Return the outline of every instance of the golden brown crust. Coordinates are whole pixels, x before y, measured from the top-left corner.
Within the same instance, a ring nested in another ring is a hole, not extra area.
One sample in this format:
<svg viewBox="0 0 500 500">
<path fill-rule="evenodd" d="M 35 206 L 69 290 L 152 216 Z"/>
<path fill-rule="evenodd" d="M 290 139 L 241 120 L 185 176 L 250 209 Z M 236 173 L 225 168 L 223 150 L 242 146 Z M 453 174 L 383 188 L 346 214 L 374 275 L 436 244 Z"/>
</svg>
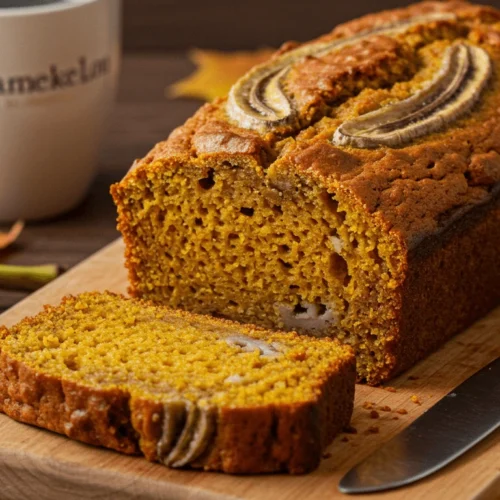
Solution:
<svg viewBox="0 0 500 500">
<path fill-rule="evenodd" d="M 349 423 L 353 408 L 355 369 L 353 363 L 343 365 L 342 371 L 327 381 L 319 402 L 300 405 L 248 408 L 222 408 L 218 414 L 216 441 L 207 453 L 190 465 L 195 468 L 232 473 L 287 472 L 294 474 L 309 472 L 318 466 L 322 452 L 338 432 Z M 129 396 L 121 391 L 99 391 L 38 374 L 2 353 L 0 357 L 0 411 L 18 421 L 47 429 L 86 443 L 113 449 L 126 454 L 143 454 L 149 461 L 158 461 L 157 444 L 160 437 L 164 406 L 156 402 L 141 400 L 129 401 Z"/>
<path fill-rule="evenodd" d="M 345 78 L 356 76 L 366 87 L 377 86 L 377 74 L 385 74 L 385 85 L 406 79 L 415 72 L 415 51 L 409 48 L 402 39 L 374 36 L 361 44 L 318 58 L 310 57 L 294 66 L 289 84 L 291 93 L 297 96 L 309 118 L 302 117 L 302 128 L 293 147 L 288 146 L 275 165 L 271 164 L 280 153 L 279 131 L 262 134 L 242 128 L 229 120 L 225 112 L 225 98 L 204 106 L 184 125 L 175 130 L 167 141 L 159 144 L 139 165 L 143 169 L 163 168 L 165 164 L 181 161 L 200 166 L 207 161 L 248 162 L 258 167 L 279 169 L 282 162 L 293 164 L 308 177 L 321 175 L 325 184 L 346 190 L 370 213 L 375 213 L 389 230 L 400 233 L 410 247 L 426 236 L 438 231 L 443 215 L 466 206 L 484 203 L 489 196 L 488 189 L 500 180 L 500 123 L 496 111 L 500 104 L 500 93 L 487 93 L 475 114 L 442 133 L 424 137 L 405 147 L 395 149 L 384 147 L 373 150 L 336 147 L 329 141 L 339 121 L 328 122 L 319 129 L 306 126 L 325 115 L 325 106 L 347 90 Z M 470 41 L 484 44 L 496 64 L 500 64 L 500 26 L 500 12 L 490 7 L 472 5 L 462 1 L 438 2 L 417 3 L 406 8 L 369 15 L 340 26 L 320 40 L 329 40 L 349 36 L 375 26 L 429 13 L 449 12 L 457 15 L 458 21 L 443 21 L 444 26 L 451 26 L 449 37 L 458 37 L 466 28 Z M 357 105 L 369 109 L 376 104 L 369 95 Z M 134 175 L 142 175 L 136 167 L 134 174 L 122 181 L 123 186 L 133 182 Z M 120 197 L 120 183 L 112 191 L 118 204 Z M 332 156 L 342 157 L 342 161 L 330 162 Z M 496 74 L 491 87 L 498 87 Z M 162 167 L 155 166 L 157 160 L 162 161 Z"/>
<path fill-rule="evenodd" d="M 74 383 L 58 379 L 47 375 L 34 372 L 31 368 L 0 351 L 0 411 L 16 420 L 63 434 L 73 439 L 94 445 L 107 447 L 128 454 L 135 454 L 139 453 L 136 433 L 130 421 L 129 396 L 117 390 L 106 391 L 80 386 Z"/>
<path fill-rule="evenodd" d="M 202 108 L 193 120 L 176 130 L 170 139 L 156 150 L 139 169 L 111 189 L 119 210 L 119 227 L 125 238 L 132 293 L 139 293 L 138 257 L 131 249 L 138 241 L 130 225 L 132 208 L 124 203 L 136 178 L 172 168 L 172 172 L 186 165 L 204 172 L 224 164 L 249 166 L 265 177 L 267 184 L 286 194 L 298 188 L 288 179 L 299 178 L 301 185 L 319 185 L 332 194 L 339 193 L 381 233 L 389 235 L 401 248 L 402 269 L 395 281 L 393 311 L 394 321 L 386 336 L 393 339 L 386 345 L 387 357 L 384 369 L 370 377 L 369 383 L 375 384 L 411 365 L 450 336 L 468 325 L 498 302 L 499 261 L 495 250 L 498 246 L 498 212 L 495 206 L 500 176 L 500 71 L 500 12 L 495 9 L 459 1 L 419 3 L 406 8 L 370 15 L 342 25 L 320 39 L 325 41 L 349 36 L 383 24 L 431 13 L 446 12 L 455 14 L 457 18 L 412 28 L 410 36 L 391 37 L 375 36 L 365 41 L 361 51 L 352 47 L 325 56 L 307 58 L 293 68 L 287 80 L 288 89 L 296 96 L 300 105 L 300 121 L 294 130 L 278 127 L 263 134 L 240 128 L 226 116 L 224 99 Z M 332 135 L 344 119 L 376 109 L 394 97 L 393 88 L 398 86 L 398 99 L 416 89 L 404 85 L 441 56 L 443 47 L 456 39 L 479 45 L 489 53 L 494 69 L 488 87 L 471 113 L 439 132 L 426 135 L 398 148 L 359 149 L 331 144 Z M 278 53 L 283 54 L 297 46 L 290 43 Z M 460 250 L 465 244 L 473 253 L 468 257 Z M 429 51 L 419 51 L 426 41 L 431 41 Z M 362 82 L 365 90 L 355 88 L 353 81 Z"/>
<path fill-rule="evenodd" d="M 340 188 L 347 191 L 361 209 L 365 209 L 382 223 L 386 230 L 399 235 L 408 247 L 413 247 L 426 237 L 440 232 L 448 218 L 459 212 L 487 202 L 491 197 L 491 187 L 500 181 L 500 123 L 492 117 L 479 125 L 454 132 L 453 137 L 429 140 L 422 144 L 399 149 L 376 150 L 368 152 L 364 150 L 342 150 L 324 142 L 317 141 L 291 153 L 286 160 L 298 171 L 318 179 L 333 191 Z M 290 165 L 276 166 L 277 171 Z M 370 162 L 364 162 L 369 154 Z"/>
<path fill-rule="evenodd" d="M 244 408 L 218 407 L 214 442 L 203 455 L 189 465 L 193 467 L 235 473 L 252 473 L 286 471 L 294 474 L 308 472 L 318 465 L 322 452 L 338 432 L 349 423 L 353 408 L 355 372 L 355 360 L 352 351 L 338 361 L 318 390 L 318 400 L 300 404 L 279 404 Z M 143 454 L 149 461 L 160 461 L 157 449 L 161 437 L 164 408 L 162 403 L 140 397 L 132 398 L 125 390 L 118 388 L 104 390 L 41 373 L 10 356 L 0 346 L 0 411 L 18 421 L 47 429 L 89 444 L 106 447 L 128 454 Z M 170 316 L 191 320 L 192 325 L 202 327 L 203 318 L 183 311 L 169 311 Z M 236 326 L 232 321 L 216 318 L 209 320 L 214 327 Z M 23 319 L 19 325 L 34 325 L 39 320 L 36 316 Z M 4 339 L 10 334 L 8 328 L 0 327 L 0 339 Z M 240 329 L 265 330 L 260 327 L 236 325 Z M 75 299 L 69 295 L 63 299 L 62 306 Z M 46 312 L 55 311 L 56 307 L 46 306 Z M 131 300 L 115 294 L 109 294 L 124 300 Z M 96 292 L 87 295 L 100 295 Z"/>
<path fill-rule="evenodd" d="M 438 347 L 451 336 L 467 327 L 488 312 L 500 302 L 500 270 L 498 252 L 500 245 L 500 194 L 498 190 L 492 200 L 450 223 L 443 231 L 441 237 L 421 244 L 409 254 L 407 277 L 401 295 L 402 304 L 398 335 L 399 341 L 395 340 L 393 353 L 394 362 L 390 376 L 401 372 Z"/>
<path fill-rule="evenodd" d="M 318 466 L 322 451 L 342 429 L 348 425 L 353 409 L 354 394 L 355 366 L 352 357 L 351 362 L 343 363 L 336 374 L 326 381 L 317 402 L 291 405 L 270 405 L 265 407 L 245 408 L 220 408 L 217 418 L 216 438 L 212 447 L 192 464 L 193 467 L 239 474 L 259 472 L 288 472 L 294 474 L 309 472 Z M 158 461 L 157 444 L 162 432 L 161 428 L 164 415 L 163 405 L 153 402 L 139 400 L 132 403 L 132 420 L 135 428 L 139 434 L 141 450 L 150 461 Z"/>
<path fill-rule="evenodd" d="M 500 19 L 498 10 L 486 5 L 475 5 L 466 1 L 456 0 L 446 0 L 444 1 L 425 1 L 416 3 L 407 7 L 397 9 L 382 11 L 377 13 L 369 14 L 338 26 L 332 32 L 332 36 L 346 37 L 364 30 L 368 29 L 375 24 L 380 24 L 398 21 L 416 16 L 439 12 L 456 14 L 462 20 L 476 20 L 482 23 L 489 23 L 497 21 Z"/>
</svg>

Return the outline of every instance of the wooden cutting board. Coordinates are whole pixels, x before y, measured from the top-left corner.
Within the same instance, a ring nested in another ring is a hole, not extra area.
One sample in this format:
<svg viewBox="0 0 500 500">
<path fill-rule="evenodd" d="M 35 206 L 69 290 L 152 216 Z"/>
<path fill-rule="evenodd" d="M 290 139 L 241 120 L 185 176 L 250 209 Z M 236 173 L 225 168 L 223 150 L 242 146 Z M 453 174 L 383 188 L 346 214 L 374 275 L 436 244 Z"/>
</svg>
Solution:
<svg viewBox="0 0 500 500">
<path fill-rule="evenodd" d="M 0 414 L 0 500 L 118 499 L 251 499 L 260 500 L 348 498 L 337 491 L 338 480 L 347 470 L 409 424 L 457 385 L 500 354 L 500 307 L 466 331 L 451 340 L 444 347 L 392 382 L 391 387 L 377 388 L 358 385 L 352 424 L 358 433 L 340 435 L 328 449 L 318 470 L 308 475 L 300 476 L 274 475 L 252 476 L 235 476 L 212 473 L 170 470 L 160 464 L 153 464 L 140 457 L 127 457 L 114 452 L 85 445 L 47 431 L 18 423 Z M 500 433 L 496 432 L 444 470 L 410 487 L 383 494 L 366 496 L 371 499 L 464 499 L 487 500 L 500 497 Z M 122 292 L 126 291 L 126 275 L 123 265 L 123 246 L 121 241 L 116 241 L 48 286 L 30 296 L 0 317 L 0 324 L 11 325 L 27 315 L 36 314 L 45 303 L 57 304 L 64 294 L 93 290 L 108 290 Z M 379 417 L 374 419 L 370 414 L 374 409 Z"/>
</svg>

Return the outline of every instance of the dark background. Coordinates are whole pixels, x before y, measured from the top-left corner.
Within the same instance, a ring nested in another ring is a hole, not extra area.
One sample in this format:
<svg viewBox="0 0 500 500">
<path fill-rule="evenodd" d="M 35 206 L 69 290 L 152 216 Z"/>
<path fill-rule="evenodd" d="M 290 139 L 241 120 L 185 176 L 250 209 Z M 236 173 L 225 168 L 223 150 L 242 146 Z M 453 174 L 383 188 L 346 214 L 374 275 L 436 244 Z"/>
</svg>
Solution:
<svg viewBox="0 0 500 500">
<path fill-rule="evenodd" d="M 307 40 L 329 31 L 337 24 L 370 12 L 407 5 L 412 2 L 405 0 L 254 0 L 250 2 L 234 0 L 203 1 L 159 0 L 124 0 L 124 55 L 120 88 L 112 120 L 102 148 L 98 174 L 86 200 L 71 212 L 49 221 L 30 222 L 17 242 L 5 251 L 0 251 L 0 263 L 26 265 L 53 263 L 69 268 L 98 250 L 118 237 L 115 225 L 116 211 L 109 194 L 109 186 L 123 177 L 135 158 L 142 157 L 157 142 L 166 138 L 173 128 L 183 123 L 200 105 L 200 101 L 189 99 L 168 100 L 165 96 L 165 87 L 186 76 L 195 68 L 186 55 L 186 49 L 194 47 L 230 50 L 255 48 L 260 46 L 277 47 L 286 39 Z M 0 289 L 0 311 L 9 307 L 27 295 L 28 291 Z M 490 4 L 500 7 L 500 0 L 490 0 Z"/>
<path fill-rule="evenodd" d="M 329 31 L 337 24 L 370 12 L 405 6 L 415 2 L 407 0 L 254 0 L 250 1 L 228 0 L 203 1 L 159 0 L 124 0 L 124 38 L 126 50 L 175 50 L 195 46 L 205 48 L 232 49 L 246 49 L 261 46 L 278 47 L 283 41 L 290 40 L 305 41 Z M 500 7 L 500 0 L 477 2 Z"/>
</svg>

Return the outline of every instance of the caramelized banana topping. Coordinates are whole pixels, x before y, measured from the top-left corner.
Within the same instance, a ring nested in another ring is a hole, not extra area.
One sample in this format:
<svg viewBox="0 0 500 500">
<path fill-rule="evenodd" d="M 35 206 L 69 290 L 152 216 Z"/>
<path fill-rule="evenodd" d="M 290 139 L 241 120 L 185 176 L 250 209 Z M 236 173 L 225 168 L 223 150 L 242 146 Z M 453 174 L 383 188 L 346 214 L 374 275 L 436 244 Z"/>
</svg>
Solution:
<svg viewBox="0 0 500 500">
<path fill-rule="evenodd" d="M 353 45 L 371 36 L 383 34 L 393 36 L 406 31 L 416 25 L 439 21 L 454 20 L 456 15 L 448 13 L 433 13 L 379 26 L 372 29 L 363 31 L 350 37 L 324 42 L 319 42 L 305 45 L 276 57 L 265 63 L 255 67 L 244 76 L 234 85 L 229 93 L 226 110 L 228 116 L 242 127 L 259 131 L 264 133 L 280 125 L 291 125 L 297 118 L 297 110 L 294 106 L 293 100 L 287 93 L 284 87 L 284 81 L 293 64 L 308 56 L 320 57 L 333 51 L 337 51 L 347 46 Z"/>
<path fill-rule="evenodd" d="M 441 67 L 429 85 L 408 98 L 345 122 L 335 132 L 332 142 L 337 145 L 348 145 L 360 148 L 374 148 L 381 146 L 398 147 L 418 137 L 438 131 L 468 112 L 478 100 L 491 74 L 492 66 L 488 53 L 481 48 L 464 43 L 458 43 L 448 48 L 445 53 Z"/>
</svg>

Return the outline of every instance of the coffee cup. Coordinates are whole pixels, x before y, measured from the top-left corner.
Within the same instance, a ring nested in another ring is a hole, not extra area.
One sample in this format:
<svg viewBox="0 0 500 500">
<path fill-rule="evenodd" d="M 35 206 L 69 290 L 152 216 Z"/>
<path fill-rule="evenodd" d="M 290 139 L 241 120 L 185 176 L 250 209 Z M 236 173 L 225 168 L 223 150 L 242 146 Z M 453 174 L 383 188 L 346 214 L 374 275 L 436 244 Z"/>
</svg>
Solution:
<svg viewBox="0 0 500 500">
<path fill-rule="evenodd" d="M 0 132 L 0 221 L 22 219 L 42 219 L 55 216 L 78 205 L 85 196 L 96 172 L 99 149 L 114 100 L 119 70 L 121 29 L 120 0 L 0 0 Z"/>
</svg>

